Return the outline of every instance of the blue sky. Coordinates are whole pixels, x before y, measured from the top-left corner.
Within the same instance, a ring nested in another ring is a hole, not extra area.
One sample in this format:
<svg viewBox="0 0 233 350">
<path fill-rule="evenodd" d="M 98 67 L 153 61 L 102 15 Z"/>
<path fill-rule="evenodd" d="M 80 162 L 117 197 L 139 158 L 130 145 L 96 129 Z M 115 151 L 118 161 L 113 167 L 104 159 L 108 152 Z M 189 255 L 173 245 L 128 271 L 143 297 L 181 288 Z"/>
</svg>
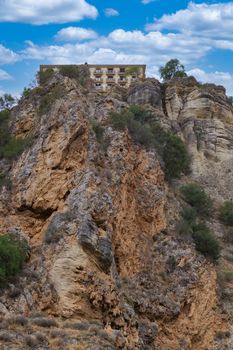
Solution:
<svg viewBox="0 0 233 350">
<path fill-rule="evenodd" d="M 200 81 L 221 84 L 226 87 L 228 95 L 233 95 L 233 1 L 204 1 L 197 0 L 192 2 L 184 0 L 29 0 L 0 0 L 0 93 L 9 92 L 13 94 L 20 95 L 24 87 L 29 85 L 34 78 L 40 64 L 53 63 L 82 63 L 86 61 L 90 63 L 147 63 L 147 75 L 158 77 L 158 68 L 172 58 L 178 58 L 185 66 L 188 73 L 193 75 Z"/>
</svg>

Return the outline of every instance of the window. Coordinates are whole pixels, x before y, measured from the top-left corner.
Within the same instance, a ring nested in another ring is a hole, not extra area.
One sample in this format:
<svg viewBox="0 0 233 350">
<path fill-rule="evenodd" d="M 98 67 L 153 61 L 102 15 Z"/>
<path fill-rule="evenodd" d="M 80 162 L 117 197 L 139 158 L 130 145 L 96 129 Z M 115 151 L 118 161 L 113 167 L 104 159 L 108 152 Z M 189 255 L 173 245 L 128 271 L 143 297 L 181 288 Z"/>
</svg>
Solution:
<svg viewBox="0 0 233 350">
<path fill-rule="evenodd" d="M 113 68 L 108 68 L 108 73 L 113 73 Z"/>
<path fill-rule="evenodd" d="M 102 72 L 101 68 L 96 68 L 95 73 L 101 73 Z"/>
<path fill-rule="evenodd" d="M 112 76 L 107 76 L 108 80 L 113 81 L 114 79 L 115 78 L 111 75 Z"/>
<path fill-rule="evenodd" d="M 95 85 L 97 89 L 101 89 L 102 88 L 102 84 L 100 83 L 96 83 Z"/>
<path fill-rule="evenodd" d="M 120 73 L 125 73 L 125 68 L 120 68 Z"/>
</svg>

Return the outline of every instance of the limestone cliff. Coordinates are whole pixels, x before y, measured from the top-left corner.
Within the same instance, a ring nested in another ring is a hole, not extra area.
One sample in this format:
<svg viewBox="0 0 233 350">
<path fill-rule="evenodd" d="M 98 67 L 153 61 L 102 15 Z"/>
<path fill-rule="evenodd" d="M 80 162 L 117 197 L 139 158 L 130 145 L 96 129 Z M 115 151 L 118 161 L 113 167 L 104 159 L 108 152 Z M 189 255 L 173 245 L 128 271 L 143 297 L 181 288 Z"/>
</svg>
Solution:
<svg viewBox="0 0 233 350">
<path fill-rule="evenodd" d="M 4 290 L 0 297 L 1 326 L 0 337 L 1 349 L 21 349 L 32 344 L 34 349 L 124 349 L 197 350 L 232 349 L 233 341 L 230 334 L 231 318 L 226 312 L 217 292 L 216 267 L 196 251 L 192 242 L 178 235 L 175 228 L 182 203 L 176 188 L 185 179 L 169 184 L 165 181 L 161 160 L 155 150 L 147 150 L 133 142 L 127 132 L 113 130 L 108 121 L 109 112 L 135 104 L 147 105 L 160 119 L 163 126 L 179 134 L 187 144 L 192 155 L 192 173 L 190 177 L 204 185 L 217 201 L 232 197 L 233 108 L 227 101 L 224 88 L 198 84 L 194 78 L 176 79 L 163 86 L 154 78 L 138 83 L 127 91 L 118 88 L 105 95 L 76 81 L 56 74 L 48 83 L 35 89 L 12 110 L 12 130 L 18 136 L 30 138 L 30 145 L 8 170 L 12 185 L 11 191 L 3 187 L 0 196 L 0 227 L 2 233 L 13 231 L 28 237 L 31 250 L 30 257 L 21 275 Z M 93 122 L 98 122 L 104 130 L 100 141 L 93 130 Z M 221 240 L 221 225 L 217 220 L 212 224 Z M 42 108 L 46 96 L 51 96 L 49 108 Z M 21 314 L 26 318 L 22 321 L 14 314 Z M 3 336 L 7 329 L 8 340 Z M 52 98 L 56 90 L 56 99 Z M 225 264 L 223 256 L 221 264 Z"/>
</svg>

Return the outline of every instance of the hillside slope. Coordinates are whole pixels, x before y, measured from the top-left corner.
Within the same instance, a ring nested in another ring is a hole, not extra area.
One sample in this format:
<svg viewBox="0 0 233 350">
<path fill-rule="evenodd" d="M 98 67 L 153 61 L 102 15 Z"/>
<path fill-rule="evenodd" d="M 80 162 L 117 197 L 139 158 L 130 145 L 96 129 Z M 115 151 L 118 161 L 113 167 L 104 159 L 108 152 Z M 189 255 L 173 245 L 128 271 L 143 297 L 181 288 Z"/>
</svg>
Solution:
<svg viewBox="0 0 233 350">
<path fill-rule="evenodd" d="M 191 239 L 179 234 L 176 229 L 183 203 L 179 190 L 181 184 L 195 181 L 201 184 L 214 200 L 215 209 L 225 200 L 233 198 L 232 166 L 233 162 L 233 108 L 227 101 L 224 88 L 211 85 L 199 85 L 194 78 L 176 79 L 163 86 L 154 78 L 138 83 L 127 91 L 117 88 L 104 95 L 74 80 L 55 74 L 45 85 L 35 89 L 12 110 L 12 131 L 18 136 L 31 139 L 30 145 L 10 167 L 8 175 L 12 183 L 11 189 L 2 188 L 0 196 L 0 228 L 2 233 L 13 232 L 28 238 L 30 246 L 30 259 L 25 265 L 23 272 L 2 291 L 0 298 L 1 328 L 0 333 L 1 349 L 80 349 L 96 350 L 109 349 L 216 350 L 233 348 L 231 297 L 231 282 L 224 286 L 225 299 L 220 294 L 216 271 L 233 270 L 232 262 L 226 258 L 233 250 L 225 244 L 223 238 L 225 227 L 220 223 L 216 214 L 208 221 L 223 247 L 222 256 L 217 266 L 196 251 Z M 130 105 L 143 105 L 152 111 L 163 127 L 175 133 L 184 140 L 192 156 L 192 173 L 170 183 L 165 180 L 163 163 L 156 150 L 146 148 L 134 142 L 126 131 L 117 131 L 111 127 L 108 120 L 110 110 L 119 111 Z M 7 167 L 2 159 L 0 167 Z M 95 131 L 96 124 L 101 134 Z M 21 320 L 16 314 L 22 314 Z"/>
</svg>

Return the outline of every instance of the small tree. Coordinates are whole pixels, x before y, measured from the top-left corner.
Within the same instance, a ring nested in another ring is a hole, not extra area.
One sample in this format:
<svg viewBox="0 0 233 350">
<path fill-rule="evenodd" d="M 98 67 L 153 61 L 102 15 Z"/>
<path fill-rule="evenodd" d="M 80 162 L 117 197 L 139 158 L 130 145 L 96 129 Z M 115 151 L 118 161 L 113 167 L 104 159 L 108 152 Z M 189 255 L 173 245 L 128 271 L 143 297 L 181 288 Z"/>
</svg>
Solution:
<svg viewBox="0 0 233 350">
<path fill-rule="evenodd" d="M 167 81 L 175 77 L 180 77 L 182 78 L 187 76 L 184 66 L 182 65 L 178 59 L 172 59 L 166 63 L 165 66 L 160 68 L 159 70 L 161 77 L 164 80 L 162 81 Z"/>
</svg>

